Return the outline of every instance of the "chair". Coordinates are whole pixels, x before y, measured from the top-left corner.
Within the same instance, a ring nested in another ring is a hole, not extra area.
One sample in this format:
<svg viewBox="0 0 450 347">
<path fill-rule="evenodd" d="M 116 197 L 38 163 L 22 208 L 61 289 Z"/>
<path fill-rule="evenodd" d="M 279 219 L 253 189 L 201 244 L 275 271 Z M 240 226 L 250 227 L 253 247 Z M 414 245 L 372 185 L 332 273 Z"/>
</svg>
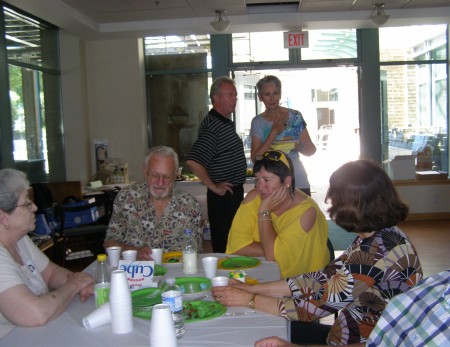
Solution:
<svg viewBox="0 0 450 347">
<path fill-rule="evenodd" d="M 103 243 L 107 227 L 105 223 L 96 222 L 69 228 L 64 227 L 65 212 L 81 212 L 89 210 L 93 207 L 98 207 L 97 202 L 75 207 L 63 205 L 67 199 L 78 201 L 83 201 L 82 186 L 80 181 L 69 181 L 67 182 L 50 182 L 35 184 L 32 185 L 35 198 L 37 190 L 42 190 L 43 185 L 49 192 L 46 197 L 47 205 L 49 204 L 48 200 L 51 199 L 51 206 L 39 206 L 39 208 L 46 208 L 51 207 L 59 224 L 59 228 L 55 231 L 53 236 L 54 242 L 52 261 L 64 267 L 68 265 L 68 262 L 82 259 L 88 262 L 95 260 L 97 254 L 104 252 Z"/>
</svg>

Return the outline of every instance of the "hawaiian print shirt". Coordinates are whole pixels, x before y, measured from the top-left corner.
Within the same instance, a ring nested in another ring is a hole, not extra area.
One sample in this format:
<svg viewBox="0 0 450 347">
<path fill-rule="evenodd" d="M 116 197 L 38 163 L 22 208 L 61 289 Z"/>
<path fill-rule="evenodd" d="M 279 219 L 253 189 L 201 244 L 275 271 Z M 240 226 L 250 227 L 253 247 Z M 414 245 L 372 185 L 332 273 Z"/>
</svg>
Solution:
<svg viewBox="0 0 450 347">
<path fill-rule="evenodd" d="M 390 299 L 396 295 L 405 292 L 419 282 L 423 276 L 422 269 L 416 250 L 398 226 L 375 232 L 371 237 L 363 238 L 357 237 L 345 252 L 338 258 L 321 270 L 286 279 L 293 296 L 279 299 L 279 310 L 281 315 L 290 320 L 296 320 L 306 322 L 314 321 L 339 311 L 338 317 L 334 322 L 327 339 L 328 345 L 344 345 L 366 341 Z"/>
<path fill-rule="evenodd" d="M 106 235 L 106 239 L 115 240 L 119 242 L 138 247 L 147 246 L 151 248 L 162 248 L 165 252 L 181 250 L 182 235 L 184 229 L 191 229 L 196 236 L 199 253 L 202 249 L 202 239 L 200 226 L 201 214 L 200 206 L 196 199 L 187 193 L 178 189 L 174 189 L 172 197 L 161 218 L 157 219 L 156 212 L 150 200 L 150 193 L 146 183 L 134 184 L 122 189 L 118 194 L 114 202 L 113 212 Z"/>
</svg>

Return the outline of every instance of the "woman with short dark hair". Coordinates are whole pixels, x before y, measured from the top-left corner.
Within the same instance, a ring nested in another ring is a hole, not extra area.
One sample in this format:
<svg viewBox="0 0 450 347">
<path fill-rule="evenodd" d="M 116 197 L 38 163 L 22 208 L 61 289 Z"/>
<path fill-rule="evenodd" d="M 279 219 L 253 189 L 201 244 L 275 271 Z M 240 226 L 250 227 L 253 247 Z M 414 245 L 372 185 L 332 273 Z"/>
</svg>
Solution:
<svg viewBox="0 0 450 347">
<path fill-rule="evenodd" d="M 365 160 L 358 160 L 343 165 L 331 175 L 329 188 L 326 198 L 331 202 L 330 215 L 338 225 L 350 232 L 356 233 L 357 237 L 343 254 L 321 270 L 273 282 L 250 285 L 234 282 L 225 287 L 215 287 L 211 290 L 217 301 L 229 306 L 250 306 L 256 309 L 284 317 L 291 321 L 290 336 L 291 342 L 303 344 L 315 344 L 344 345 L 365 342 L 390 299 L 397 294 L 405 292 L 419 281 L 423 277 L 422 268 L 416 250 L 407 237 L 396 225 L 406 219 L 408 207 L 400 200 L 392 182 L 378 164 Z M 338 317 L 332 325 L 322 325 L 316 322 L 321 318 L 337 313 Z M 274 338 L 263 342 L 258 342 L 258 346 L 283 346 L 283 342 Z"/>
</svg>

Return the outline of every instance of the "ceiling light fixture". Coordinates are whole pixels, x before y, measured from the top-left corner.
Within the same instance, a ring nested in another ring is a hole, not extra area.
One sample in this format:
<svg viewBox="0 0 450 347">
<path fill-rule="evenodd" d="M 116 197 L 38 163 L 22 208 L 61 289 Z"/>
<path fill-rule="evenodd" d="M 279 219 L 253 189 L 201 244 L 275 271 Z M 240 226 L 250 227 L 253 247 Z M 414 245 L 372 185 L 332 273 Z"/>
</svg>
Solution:
<svg viewBox="0 0 450 347">
<path fill-rule="evenodd" d="M 369 18 L 372 23 L 378 26 L 380 26 L 386 23 L 390 16 L 385 14 L 384 9 L 384 3 L 375 3 L 373 6 L 372 12 L 370 17 Z M 373 13 L 376 11 L 376 14 Z"/>
<path fill-rule="evenodd" d="M 215 20 L 209 23 L 211 24 L 211 25 L 216 31 L 221 32 L 225 31 L 229 29 L 232 23 L 229 21 L 226 15 L 226 10 L 215 10 L 216 16 Z"/>
</svg>

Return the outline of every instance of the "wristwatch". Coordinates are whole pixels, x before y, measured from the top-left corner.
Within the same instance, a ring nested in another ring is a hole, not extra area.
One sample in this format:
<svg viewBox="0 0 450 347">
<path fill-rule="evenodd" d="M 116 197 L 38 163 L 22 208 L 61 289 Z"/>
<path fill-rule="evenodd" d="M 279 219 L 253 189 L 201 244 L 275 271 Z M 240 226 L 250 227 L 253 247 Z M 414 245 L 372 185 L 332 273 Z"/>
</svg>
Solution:
<svg viewBox="0 0 450 347">
<path fill-rule="evenodd" d="M 255 303 L 256 305 L 255 298 L 257 294 L 253 294 L 251 298 L 248 303 L 248 307 L 252 309 L 255 309 Z"/>
<path fill-rule="evenodd" d="M 269 217 L 271 216 L 271 212 L 269 210 L 265 210 L 261 212 L 261 216 L 264 217 Z"/>
</svg>

